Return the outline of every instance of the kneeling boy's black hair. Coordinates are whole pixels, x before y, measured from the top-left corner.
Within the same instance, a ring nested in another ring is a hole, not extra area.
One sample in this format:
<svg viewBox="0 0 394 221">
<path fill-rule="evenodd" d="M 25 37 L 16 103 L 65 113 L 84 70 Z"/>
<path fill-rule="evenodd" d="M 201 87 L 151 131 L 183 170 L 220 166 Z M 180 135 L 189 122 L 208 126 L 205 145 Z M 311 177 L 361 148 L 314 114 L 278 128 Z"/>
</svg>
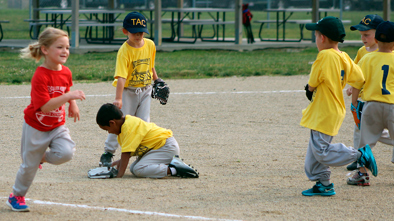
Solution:
<svg viewBox="0 0 394 221">
<path fill-rule="evenodd" d="M 99 110 L 96 117 L 96 121 L 98 125 L 103 126 L 110 126 L 109 121 L 112 120 L 118 120 L 122 118 L 123 114 L 121 110 L 116 106 L 110 103 L 105 103 L 107 104 L 102 105 Z"/>
</svg>

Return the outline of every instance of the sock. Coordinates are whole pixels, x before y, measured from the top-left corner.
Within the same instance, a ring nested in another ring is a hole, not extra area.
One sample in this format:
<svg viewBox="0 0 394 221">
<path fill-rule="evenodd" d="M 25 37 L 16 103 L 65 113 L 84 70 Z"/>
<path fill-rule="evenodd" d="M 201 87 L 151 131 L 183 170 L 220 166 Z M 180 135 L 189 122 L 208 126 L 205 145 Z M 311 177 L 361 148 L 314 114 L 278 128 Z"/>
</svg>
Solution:
<svg viewBox="0 0 394 221">
<path fill-rule="evenodd" d="M 357 154 L 357 160 L 360 159 L 360 158 L 362 155 L 360 151 L 358 151 Z"/>
<path fill-rule="evenodd" d="M 324 186 L 328 186 L 332 183 L 328 180 L 320 180 L 320 181 Z"/>
<path fill-rule="evenodd" d="M 363 173 L 360 171 L 358 171 L 359 175 L 362 176 L 365 174 L 366 174 L 368 173 Z"/>
<path fill-rule="evenodd" d="M 175 168 L 171 167 L 170 166 L 171 175 L 174 176 L 178 173 L 177 172 Z"/>
</svg>

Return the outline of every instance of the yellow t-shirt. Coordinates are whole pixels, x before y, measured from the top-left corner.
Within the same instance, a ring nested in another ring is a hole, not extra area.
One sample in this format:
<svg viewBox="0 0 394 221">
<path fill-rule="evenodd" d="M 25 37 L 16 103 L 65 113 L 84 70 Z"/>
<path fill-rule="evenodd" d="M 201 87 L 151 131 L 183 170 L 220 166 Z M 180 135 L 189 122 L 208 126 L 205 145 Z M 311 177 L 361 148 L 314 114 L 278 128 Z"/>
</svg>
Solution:
<svg viewBox="0 0 394 221">
<path fill-rule="evenodd" d="M 354 61 L 357 65 L 358 63 L 364 55 L 365 55 L 372 52 L 367 51 L 367 50 L 365 46 L 362 46 L 358 51 L 356 56 L 354 60 Z M 379 49 L 377 48 L 374 52 L 378 51 Z"/>
<path fill-rule="evenodd" d="M 394 53 L 373 52 L 366 55 L 360 60 L 358 64 L 362 70 L 365 78 L 365 82 L 356 84 L 356 88 L 363 87 L 363 91 L 361 98 L 366 101 L 377 101 L 387 103 L 394 104 Z"/>
<path fill-rule="evenodd" d="M 137 117 L 129 115 L 125 115 L 125 121 L 121 128 L 121 132 L 118 136 L 118 142 L 121 147 L 121 152 L 131 152 L 131 155 L 141 156 L 150 150 L 154 149 L 158 149 L 162 147 L 166 143 L 166 139 L 173 136 L 172 131 L 164 128 L 159 127 L 155 124 L 146 122 Z"/>
<path fill-rule="evenodd" d="M 144 38 L 144 45 L 140 48 L 135 48 L 131 46 L 126 42 L 121 46 L 117 54 L 115 73 L 114 77 L 115 79 L 112 85 L 116 87 L 117 83 L 117 78 L 121 77 L 126 79 L 125 86 L 123 87 L 143 87 L 151 84 L 152 80 L 152 68 L 154 68 L 155 57 L 156 53 L 156 48 L 154 43 L 151 39 Z"/>
<path fill-rule="evenodd" d="M 343 92 L 344 87 L 347 83 L 352 84 L 356 82 L 363 82 L 364 80 L 361 70 L 345 52 L 339 52 L 333 49 L 327 49 L 319 52 L 317 58 L 313 64 L 308 83 L 311 87 L 315 87 L 312 100 L 306 109 L 302 111 L 303 116 L 301 120 L 300 125 L 320 132 L 332 136 L 336 136 L 346 114 Z"/>
</svg>

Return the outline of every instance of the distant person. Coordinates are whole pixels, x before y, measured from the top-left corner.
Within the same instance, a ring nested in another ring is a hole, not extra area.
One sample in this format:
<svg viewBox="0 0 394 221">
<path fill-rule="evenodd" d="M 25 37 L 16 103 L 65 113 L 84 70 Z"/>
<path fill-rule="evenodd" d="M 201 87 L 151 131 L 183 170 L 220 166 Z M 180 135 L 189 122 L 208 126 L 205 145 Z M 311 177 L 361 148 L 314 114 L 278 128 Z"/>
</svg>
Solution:
<svg viewBox="0 0 394 221">
<path fill-rule="evenodd" d="M 72 74 L 68 67 L 63 65 L 67 60 L 69 56 L 69 38 L 66 32 L 57 28 L 48 27 L 38 36 L 38 42 L 31 44 L 22 50 L 21 57 L 34 59 L 38 62 L 43 57 L 44 61 L 36 70 L 31 81 L 31 103 L 24 109 L 24 120 L 22 132 L 21 151 L 22 163 L 18 171 L 12 193 L 7 201 L 7 205 L 14 211 L 29 211 L 29 207 L 25 204 L 25 196 L 35 177 L 37 171 L 45 161 L 50 164 L 59 165 L 67 162 L 72 159 L 75 149 L 75 144 L 70 135 L 69 130 L 65 125 L 66 107 L 66 103 L 69 103 L 68 112 L 68 116 L 74 118 L 74 122 L 80 119 L 80 112 L 75 100 L 79 99 L 84 100 L 85 98 L 84 92 L 79 90 L 69 91 L 72 84 Z"/>
<path fill-rule="evenodd" d="M 343 42 L 346 35 L 342 21 L 336 17 L 328 16 L 315 23 L 310 23 L 306 24 L 306 30 L 315 30 L 316 44 L 319 52 L 315 61 L 313 64 L 308 83 L 305 87 L 307 97 L 310 101 L 309 105 L 302 112 L 302 117 L 300 125 L 310 129 L 310 137 L 305 159 L 304 169 L 309 180 L 317 182 L 311 189 L 302 191 L 302 195 L 307 196 L 331 196 L 336 194 L 333 184 L 330 179 L 331 172 L 329 166 L 343 166 L 356 161 L 362 166 L 368 167 L 376 177 L 378 172 L 375 160 L 369 145 L 366 145 L 358 150 L 340 143 L 331 144 L 334 137 L 338 132 L 345 116 L 346 111 L 343 90 L 346 84 L 354 85 L 364 82 L 364 78 L 361 70 L 346 53 L 338 49 L 339 42 Z"/>
<path fill-rule="evenodd" d="M 251 21 L 253 17 L 253 16 L 249 9 L 248 8 L 249 4 L 243 4 L 243 19 L 242 19 L 244 27 L 245 27 L 247 35 L 247 40 L 248 44 L 251 44 L 255 42 L 253 35 Z"/>
<path fill-rule="evenodd" d="M 375 39 L 375 35 L 376 29 L 380 23 L 384 22 L 383 18 L 378 15 L 374 14 L 369 14 L 362 19 L 359 24 L 349 27 L 353 31 L 358 30 L 361 36 L 361 39 L 364 45 L 358 51 L 354 61 L 357 65 L 361 58 L 365 55 L 369 53 L 378 51 L 378 44 Z M 384 129 L 381 137 L 379 141 L 385 144 L 393 146 L 394 145 L 394 141 L 391 139 L 387 129 Z M 359 146 L 360 136 L 360 130 L 356 124 L 354 127 L 353 141 L 355 149 Z M 353 171 L 357 169 L 357 162 L 353 162 L 353 163 L 347 166 L 347 170 Z M 352 93 L 352 87 L 349 87 L 346 92 L 349 97 Z M 363 94 L 361 89 L 360 96 Z M 393 161 L 394 159 L 394 150 L 393 152 Z M 356 180 L 359 178 L 355 178 Z"/>
<path fill-rule="evenodd" d="M 147 122 L 150 122 L 150 114 L 152 83 L 163 83 L 164 81 L 158 77 L 155 68 L 156 47 L 153 41 L 144 37 L 144 33 L 149 34 L 147 27 L 147 20 L 140 12 L 131 12 L 124 18 L 123 25 L 123 32 L 128 38 L 119 49 L 117 56 L 114 80 L 112 85 L 116 87 L 116 94 L 113 104 L 119 108 L 126 115 L 130 115 L 138 117 Z M 100 159 L 100 165 L 111 164 L 114 153 L 118 147 L 117 135 L 112 134 L 108 134 L 105 144 L 104 151 Z"/>
</svg>

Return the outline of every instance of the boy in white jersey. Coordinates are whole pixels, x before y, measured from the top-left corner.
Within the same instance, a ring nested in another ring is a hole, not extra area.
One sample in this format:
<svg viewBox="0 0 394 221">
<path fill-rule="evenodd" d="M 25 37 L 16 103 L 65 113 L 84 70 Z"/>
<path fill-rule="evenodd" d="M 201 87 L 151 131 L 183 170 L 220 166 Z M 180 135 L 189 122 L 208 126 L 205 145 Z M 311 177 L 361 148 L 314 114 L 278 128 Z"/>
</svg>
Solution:
<svg viewBox="0 0 394 221">
<path fill-rule="evenodd" d="M 390 137 L 394 137 L 394 55 L 394 22 L 385 21 L 378 26 L 374 37 L 377 41 L 379 50 L 365 55 L 358 63 L 364 75 L 365 82 L 359 82 L 353 85 L 352 104 L 357 108 L 360 89 L 364 88 L 361 97 L 365 102 L 363 109 L 363 113 L 361 117 L 360 140 L 359 147 L 367 145 L 374 146 L 381 136 L 383 129 L 388 128 Z M 352 177 L 348 179 L 348 184 L 353 185 L 369 185 L 369 177 L 365 168 L 362 168 Z"/>
<path fill-rule="evenodd" d="M 307 108 L 302 111 L 303 116 L 301 120 L 300 125 L 311 129 L 310 134 L 310 139 L 305 159 L 305 172 L 308 178 L 316 183 L 312 188 L 301 192 L 305 196 L 316 196 L 314 195 L 328 196 L 335 195 L 334 185 L 330 181 L 330 166 L 343 166 L 357 160 L 359 164 L 367 167 L 372 170 L 374 175 L 377 176 L 377 167 L 372 153 L 368 145 L 358 150 L 351 147 L 348 147 L 341 143 L 331 144 L 332 139 L 338 132 L 346 113 L 344 99 L 342 91 L 347 83 L 351 84 L 364 82 L 364 78 L 360 69 L 346 53 L 338 50 L 338 42 L 343 42 L 345 35 L 345 31 L 341 19 L 330 16 L 324 18 L 318 22 L 306 24 L 306 30 L 315 30 L 316 44 L 319 52 L 315 61 L 313 64 L 308 83 L 305 88 L 307 97 L 311 101 Z"/>
<path fill-rule="evenodd" d="M 358 30 L 360 33 L 362 41 L 364 45 L 358 51 L 354 61 L 357 64 L 362 57 L 368 53 L 378 51 L 378 45 L 375 39 L 375 32 L 377 27 L 380 23 L 384 21 L 383 18 L 378 15 L 374 14 L 370 14 L 365 16 L 358 25 L 351 26 L 350 29 L 353 31 Z M 394 141 L 390 137 L 387 129 L 384 129 L 381 138 L 378 140 L 381 142 L 388 145 L 394 145 Z M 360 131 L 357 125 L 354 126 L 353 144 L 356 149 L 359 145 L 360 135 Z M 347 166 L 347 170 L 353 171 L 357 169 L 357 162 L 353 162 L 353 163 Z M 349 97 L 352 93 L 352 87 L 349 87 L 346 92 Z M 363 93 L 361 91 L 360 95 Z"/>
<path fill-rule="evenodd" d="M 130 12 L 125 18 L 123 22 L 123 32 L 128 38 L 120 48 L 117 54 L 116 66 L 114 80 L 113 84 L 116 88 L 116 95 L 113 104 L 119 108 L 126 116 L 126 114 L 138 117 L 145 121 L 150 122 L 150 117 L 151 94 L 152 88 L 151 83 L 165 82 L 158 77 L 155 68 L 155 60 L 156 50 L 154 42 L 150 39 L 144 38 L 144 33 L 149 34 L 147 27 L 147 20 L 140 12 Z M 118 147 L 118 142 L 115 134 L 108 134 L 105 144 L 104 152 L 100 159 L 100 165 L 110 164 L 112 160 L 113 155 Z"/>
</svg>

